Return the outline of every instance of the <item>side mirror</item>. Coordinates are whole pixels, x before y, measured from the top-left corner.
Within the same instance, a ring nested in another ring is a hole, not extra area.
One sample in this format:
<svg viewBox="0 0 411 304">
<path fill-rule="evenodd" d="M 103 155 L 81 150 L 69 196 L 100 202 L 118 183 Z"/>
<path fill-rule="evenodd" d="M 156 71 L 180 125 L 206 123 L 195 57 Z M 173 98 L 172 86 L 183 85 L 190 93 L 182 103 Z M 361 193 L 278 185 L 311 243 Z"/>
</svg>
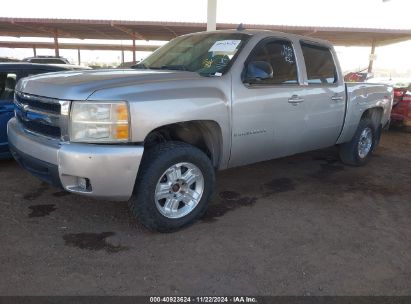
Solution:
<svg viewBox="0 0 411 304">
<path fill-rule="evenodd" d="M 245 82 L 257 82 L 262 80 L 271 79 L 273 78 L 273 69 L 270 63 L 263 61 L 251 61 L 253 62 L 249 62 L 246 69 Z"/>
</svg>

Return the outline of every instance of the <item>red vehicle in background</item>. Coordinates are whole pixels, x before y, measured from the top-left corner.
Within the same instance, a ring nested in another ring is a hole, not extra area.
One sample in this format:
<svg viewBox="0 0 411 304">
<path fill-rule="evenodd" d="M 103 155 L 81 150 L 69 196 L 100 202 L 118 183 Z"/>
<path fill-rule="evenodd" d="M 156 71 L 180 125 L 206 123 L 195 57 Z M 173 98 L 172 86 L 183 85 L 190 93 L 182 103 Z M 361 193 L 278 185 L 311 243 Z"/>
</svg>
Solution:
<svg viewBox="0 0 411 304">
<path fill-rule="evenodd" d="M 394 97 L 393 106 L 391 114 L 391 121 L 393 125 L 405 126 L 407 132 L 411 132 L 411 84 L 407 87 L 394 87 Z"/>
<path fill-rule="evenodd" d="M 372 78 L 372 74 L 364 72 L 350 72 L 344 76 L 344 81 L 347 82 L 365 82 L 367 79 Z"/>
</svg>

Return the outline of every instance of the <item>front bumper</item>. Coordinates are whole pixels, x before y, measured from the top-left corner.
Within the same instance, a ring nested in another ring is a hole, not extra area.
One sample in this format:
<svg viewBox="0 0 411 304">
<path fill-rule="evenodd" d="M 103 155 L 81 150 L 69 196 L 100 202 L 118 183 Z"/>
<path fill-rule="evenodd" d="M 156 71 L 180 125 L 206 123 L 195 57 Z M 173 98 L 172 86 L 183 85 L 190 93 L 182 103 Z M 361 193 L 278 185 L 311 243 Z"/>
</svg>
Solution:
<svg viewBox="0 0 411 304">
<path fill-rule="evenodd" d="M 25 131 L 14 117 L 8 124 L 8 135 L 10 150 L 17 161 L 27 170 L 41 179 L 55 186 L 59 186 L 70 192 L 95 197 L 113 200 L 127 200 L 131 197 L 144 149 L 142 146 L 126 145 L 103 145 L 72 143 L 64 143 L 32 134 Z M 91 186 L 86 189 L 82 188 L 79 183 L 80 178 L 87 178 Z"/>
</svg>

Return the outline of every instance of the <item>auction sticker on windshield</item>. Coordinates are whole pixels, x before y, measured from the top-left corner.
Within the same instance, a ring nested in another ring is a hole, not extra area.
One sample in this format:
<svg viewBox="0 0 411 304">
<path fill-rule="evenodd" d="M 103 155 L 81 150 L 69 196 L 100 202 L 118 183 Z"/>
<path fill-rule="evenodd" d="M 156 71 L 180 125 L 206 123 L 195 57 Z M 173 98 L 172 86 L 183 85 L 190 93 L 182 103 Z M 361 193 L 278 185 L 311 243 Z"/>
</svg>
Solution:
<svg viewBox="0 0 411 304">
<path fill-rule="evenodd" d="M 237 48 L 241 41 L 242 40 L 219 40 L 221 41 L 216 41 L 213 45 L 209 50 L 209 52 L 228 52 L 226 53 L 234 52 Z"/>
</svg>

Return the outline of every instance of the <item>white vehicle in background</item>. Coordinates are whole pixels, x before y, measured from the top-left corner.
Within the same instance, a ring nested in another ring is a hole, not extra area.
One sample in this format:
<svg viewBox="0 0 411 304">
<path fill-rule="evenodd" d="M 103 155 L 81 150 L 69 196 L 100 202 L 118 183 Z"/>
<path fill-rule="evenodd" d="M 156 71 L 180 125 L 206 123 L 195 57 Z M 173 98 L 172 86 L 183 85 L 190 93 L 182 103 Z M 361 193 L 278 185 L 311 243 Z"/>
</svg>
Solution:
<svg viewBox="0 0 411 304">
<path fill-rule="evenodd" d="M 66 58 L 53 56 L 36 56 L 32 57 L 28 57 L 23 59 L 22 61 L 33 63 L 48 64 L 70 64 L 70 63 Z"/>
</svg>

